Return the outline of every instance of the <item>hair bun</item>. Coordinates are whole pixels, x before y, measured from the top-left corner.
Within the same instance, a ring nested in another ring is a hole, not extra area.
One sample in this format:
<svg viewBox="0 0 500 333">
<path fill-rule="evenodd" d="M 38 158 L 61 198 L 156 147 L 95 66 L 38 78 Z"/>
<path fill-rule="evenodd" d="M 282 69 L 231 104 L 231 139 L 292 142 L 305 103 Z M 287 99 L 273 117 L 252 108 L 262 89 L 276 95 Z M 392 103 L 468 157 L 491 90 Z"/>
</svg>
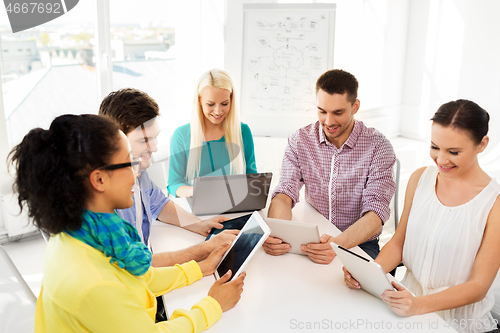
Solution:
<svg viewBox="0 0 500 333">
<path fill-rule="evenodd" d="M 54 234 L 67 230 L 75 230 L 81 227 L 81 214 L 88 197 L 88 190 L 84 183 L 85 176 L 94 169 L 107 164 L 120 147 L 117 137 L 118 127 L 114 122 L 109 119 L 95 115 L 65 115 L 55 119 L 48 130 L 37 128 L 30 131 L 19 145 L 13 148 L 10 154 L 9 163 L 16 168 L 16 179 L 14 183 L 14 189 L 18 194 L 18 202 L 21 208 L 26 205 L 29 211 L 29 215 L 37 226 L 48 233 Z M 87 153 L 78 153 L 79 145 L 82 151 Z"/>
</svg>

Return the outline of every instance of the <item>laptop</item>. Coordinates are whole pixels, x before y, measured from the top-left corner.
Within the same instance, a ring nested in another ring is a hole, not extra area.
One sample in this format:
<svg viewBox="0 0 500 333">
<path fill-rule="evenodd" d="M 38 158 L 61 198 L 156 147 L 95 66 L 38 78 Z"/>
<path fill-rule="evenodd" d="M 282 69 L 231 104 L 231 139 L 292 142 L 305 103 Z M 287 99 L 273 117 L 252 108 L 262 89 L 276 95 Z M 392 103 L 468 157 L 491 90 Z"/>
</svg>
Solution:
<svg viewBox="0 0 500 333">
<path fill-rule="evenodd" d="M 266 206 L 267 199 L 271 185 L 272 173 L 262 173 L 235 175 L 209 176 L 201 177 L 195 177 L 194 182 L 193 197 L 186 198 L 193 214 L 198 215 L 218 214 L 240 212 L 260 210 Z"/>
</svg>

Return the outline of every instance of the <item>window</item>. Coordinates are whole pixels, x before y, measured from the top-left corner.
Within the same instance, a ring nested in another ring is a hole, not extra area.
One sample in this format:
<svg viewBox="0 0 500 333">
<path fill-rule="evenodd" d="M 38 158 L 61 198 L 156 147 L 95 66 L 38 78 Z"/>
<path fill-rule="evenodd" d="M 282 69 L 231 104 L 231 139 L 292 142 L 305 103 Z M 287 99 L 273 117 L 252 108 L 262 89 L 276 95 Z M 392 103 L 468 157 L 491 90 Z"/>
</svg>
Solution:
<svg viewBox="0 0 500 333">
<path fill-rule="evenodd" d="M 173 111 L 176 98 L 176 77 L 175 73 L 176 61 L 175 47 L 174 0 L 144 0 L 139 3 L 135 0 L 110 0 L 110 18 L 113 73 L 112 77 L 114 90 L 131 87 L 144 91 L 157 101 L 163 116 L 159 118 L 162 130 L 158 141 L 167 146 L 170 140 L 168 134 L 176 128 L 171 128 L 172 122 L 168 120 L 166 114 Z"/>
<path fill-rule="evenodd" d="M 53 118 L 63 114 L 97 113 L 97 80 L 93 55 L 94 23 L 92 15 L 92 1 L 80 1 L 78 5 L 66 14 L 52 21 L 37 27 L 13 34 L 5 10 L 0 15 L 0 46 L 4 50 L 0 56 L 0 64 L 2 68 L 2 83 L 7 133 L 10 146 L 17 145 L 29 130 L 36 127 L 48 128 Z M 16 49 L 18 52 L 8 52 Z"/>
<path fill-rule="evenodd" d="M 133 87 L 147 92 L 158 102 L 161 111 L 162 143 L 168 146 L 170 135 L 176 127 L 189 121 L 194 83 L 201 73 L 209 68 L 224 68 L 224 45 L 223 40 L 224 0 L 211 0 L 195 2 L 184 2 L 172 0 L 144 0 L 140 2 L 134 0 L 92 0 L 79 2 L 72 10 L 48 23 L 22 32 L 12 33 L 6 12 L 0 10 L 0 61 L 6 128 L 10 147 L 19 142 L 28 131 L 35 127 L 47 128 L 55 116 L 67 113 L 97 113 L 101 99 L 111 91 L 127 87 Z M 101 26 L 109 26 L 109 30 L 94 31 L 96 22 Z M 15 50 L 24 49 L 21 55 Z M 109 12 L 106 6 L 109 1 Z"/>
</svg>

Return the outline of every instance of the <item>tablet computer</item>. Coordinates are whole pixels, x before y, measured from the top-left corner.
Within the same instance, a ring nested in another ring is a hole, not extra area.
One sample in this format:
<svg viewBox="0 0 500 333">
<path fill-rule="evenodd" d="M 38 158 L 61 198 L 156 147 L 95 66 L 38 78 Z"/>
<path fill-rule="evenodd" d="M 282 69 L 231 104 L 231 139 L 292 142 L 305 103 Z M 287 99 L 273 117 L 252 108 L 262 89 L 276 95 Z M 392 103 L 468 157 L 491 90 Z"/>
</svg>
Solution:
<svg viewBox="0 0 500 333">
<path fill-rule="evenodd" d="M 233 242 L 230 248 L 224 255 L 215 271 L 215 275 L 217 280 L 231 269 L 232 273 L 230 280 L 242 273 L 245 267 L 270 234 L 270 229 L 258 212 L 254 212 L 250 217 Z"/>
<path fill-rule="evenodd" d="M 331 243 L 333 249 L 351 275 L 359 282 L 361 288 L 371 294 L 381 299 L 381 296 L 385 290 L 394 290 L 394 288 L 387 277 L 386 273 L 380 265 L 372 260 L 369 260 L 355 253 L 333 243 Z"/>
<path fill-rule="evenodd" d="M 310 223 L 278 219 L 270 218 L 264 218 L 271 231 L 270 236 L 279 238 L 284 242 L 290 244 L 291 248 L 290 253 L 306 255 L 299 249 L 302 244 L 315 243 L 320 243 L 320 237 L 317 225 Z"/>
<path fill-rule="evenodd" d="M 209 234 L 206 238 L 206 240 L 208 240 L 219 233 L 225 230 L 232 230 L 236 229 L 237 230 L 241 230 L 252 214 L 248 214 L 239 217 L 222 222 L 223 228 L 221 229 L 212 228 Z"/>
</svg>

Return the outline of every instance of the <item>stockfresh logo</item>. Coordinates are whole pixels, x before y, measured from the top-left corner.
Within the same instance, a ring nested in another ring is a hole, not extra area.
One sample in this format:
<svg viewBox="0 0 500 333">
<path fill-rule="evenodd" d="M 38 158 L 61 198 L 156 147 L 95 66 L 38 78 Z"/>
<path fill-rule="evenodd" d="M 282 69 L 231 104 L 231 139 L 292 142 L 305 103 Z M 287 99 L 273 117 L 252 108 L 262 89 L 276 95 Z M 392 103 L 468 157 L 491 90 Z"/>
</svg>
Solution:
<svg viewBox="0 0 500 333">
<path fill-rule="evenodd" d="M 13 33 L 23 31 L 43 24 L 63 15 L 72 9 L 78 4 L 79 0 L 28 0 L 24 1 L 8 0 L 4 0 L 5 6 Z"/>
</svg>

